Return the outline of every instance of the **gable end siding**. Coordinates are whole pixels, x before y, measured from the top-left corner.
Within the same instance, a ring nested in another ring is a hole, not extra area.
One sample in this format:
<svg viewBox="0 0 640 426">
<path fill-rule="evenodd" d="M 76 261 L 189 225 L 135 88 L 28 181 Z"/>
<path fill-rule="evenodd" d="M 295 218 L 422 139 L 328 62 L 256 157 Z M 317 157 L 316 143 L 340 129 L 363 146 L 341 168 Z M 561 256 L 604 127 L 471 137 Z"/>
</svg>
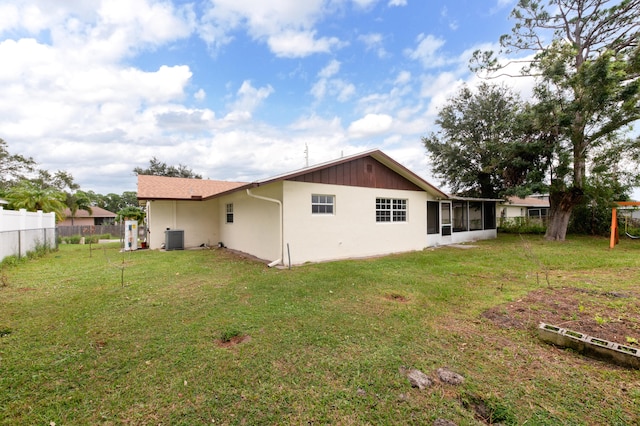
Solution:
<svg viewBox="0 0 640 426">
<path fill-rule="evenodd" d="M 326 184 L 387 189 L 405 190 L 422 191 L 422 189 L 407 179 L 399 175 L 387 167 L 370 157 L 365 157 L 301 175 L 287 179 L 287 180 L 300 182 Z"/>
</svg>

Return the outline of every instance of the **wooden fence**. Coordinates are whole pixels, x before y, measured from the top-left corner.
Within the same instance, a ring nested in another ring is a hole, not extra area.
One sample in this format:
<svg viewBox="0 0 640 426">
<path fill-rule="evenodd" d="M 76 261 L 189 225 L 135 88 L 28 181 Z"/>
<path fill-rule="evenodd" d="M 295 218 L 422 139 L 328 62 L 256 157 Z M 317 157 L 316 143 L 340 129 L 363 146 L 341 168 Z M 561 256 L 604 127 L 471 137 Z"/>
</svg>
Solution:
<svg viewBox="0 0 640 426">
<path fill-rule="evenodd" d="M 119 224 L 117 225 L 86 225 L 64 226 L 57 226 L 56 228 L 58 237 L 68 237 L 78 235 L 88 237 L 86 236 L 109 234 L 114 238 L 119 238 L 124 236 L 124 224 Z M 144 226 L 138 226 L 139 234 L 139 238 L 144 238 L 145 234 L 145 230 Z"/>
</svg>

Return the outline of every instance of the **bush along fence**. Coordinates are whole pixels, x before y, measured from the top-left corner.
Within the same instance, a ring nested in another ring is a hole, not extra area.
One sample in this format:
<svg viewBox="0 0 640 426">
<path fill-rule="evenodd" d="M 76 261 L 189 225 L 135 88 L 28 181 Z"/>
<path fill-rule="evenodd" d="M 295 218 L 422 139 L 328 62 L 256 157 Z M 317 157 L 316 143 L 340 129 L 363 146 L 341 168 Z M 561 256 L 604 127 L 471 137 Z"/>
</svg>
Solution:
<svg viewBox="0 0 640 426">
<path fill-rule="evenodd" d="M 16 256 L 19 258 L 43 248 L 57 248 L 56 244 L 55 213 L 31 212 L 27 212 L 24 208 L 18 211 L 10 210 L 4 210 L 0 205 L 0 261 L 9 256 Z"/>
</svg>

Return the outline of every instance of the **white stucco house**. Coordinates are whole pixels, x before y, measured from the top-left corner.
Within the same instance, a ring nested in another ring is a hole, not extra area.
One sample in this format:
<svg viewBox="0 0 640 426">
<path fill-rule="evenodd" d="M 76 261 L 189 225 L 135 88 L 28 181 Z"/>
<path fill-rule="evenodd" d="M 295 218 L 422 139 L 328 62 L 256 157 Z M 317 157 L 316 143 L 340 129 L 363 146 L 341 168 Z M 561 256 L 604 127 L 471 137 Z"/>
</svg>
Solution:
<svg viewBox="0 0 640 426">
<path fill-rule="evenodd" d="M 419 250 L 432 246 L 451 244 L 496 237 L 496 200 L 464 198 L 449 196 L 379 150 L 372 150 L 255 182 L 248 183 L 138 175 L 138 199 L 147 206 L 147 245 L 152 249 L 161 248 L 166 241 L 166 230 L 182 230 L 185 248 L 221 244 L 226 247 L 253 255 L 274 265 L 284 265 L 381 255 Z"/>
<path fill-rule="evenodd" d="M 508 197 L 498 205 L 500 221 L 511 220 L 518 218 L 525 218 L 539 220 L 545 223 L 549 213 L 550 206 L 549 195 L 531 195 L 531 196 L 523 198 L 515 196 Z"/>
</svg>

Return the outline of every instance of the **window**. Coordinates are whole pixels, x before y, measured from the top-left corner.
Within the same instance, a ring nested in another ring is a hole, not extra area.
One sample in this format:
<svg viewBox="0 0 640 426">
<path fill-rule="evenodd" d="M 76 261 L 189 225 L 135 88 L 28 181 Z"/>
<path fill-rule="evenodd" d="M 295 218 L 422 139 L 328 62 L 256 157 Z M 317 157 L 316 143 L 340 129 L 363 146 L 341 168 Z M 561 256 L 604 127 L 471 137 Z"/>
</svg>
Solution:
<svg viewBox="0 0 640 426">
<path fill-rule="evenodd" d="M 312 214 L 321 214 L 334 215 L 334 195 L 312 195 L 312 200 L 311 204 L 312 210 Z"/>
<path fill-rule="evenodd" d="M 228 203 L 230 204 L 226 204 L 226 223 L 233 223 L 234 221 L 233 203 Z"/>
<path fill-rule="evenodd" d="M 450 236 L 452 232 L 451 219 L 451 202 L 442 202 L 441 205 L 441 234 L 444 236 Z"/>
<path fill-rule="evenodd" d="M 439 202 L 435 201 L 427 201 L 427 234 L 439 234 L 439 210 L 440 212 Z"/>
<path fill-rule="evenodd" d="M 484 203 L 484 229 L 496 229 L 496 202 L 486 201 Z"/>
<path fill-rule="evenodd" d="M 407 199 L 376 198 L 376 222 L 407 222 Z"/>
<path fill-rule="evenodd" d="M 469 231 L 479 230 L 483 230 L 483 219 L 482 214 L 483 206 L 482 202 L 469 202 Z"/>
<path fill-rule="evenodd" d="M 453 211 L 453 232 L 462 232 L 468 230 L 468 225 L 467 221 L 468 215 L 467 209 L 469 204 L 465 201 L 455 201 L 452 203 Z"/>
<path fill-rule="evenodd" d="M 536 208 L 534 209 L 529 209 L 528 212 L 529 216 L 532 217 L 538 218 L 542 217 L 546 217 L 548 214 L 548 209 L 546 208 Z"/>
</svg>

